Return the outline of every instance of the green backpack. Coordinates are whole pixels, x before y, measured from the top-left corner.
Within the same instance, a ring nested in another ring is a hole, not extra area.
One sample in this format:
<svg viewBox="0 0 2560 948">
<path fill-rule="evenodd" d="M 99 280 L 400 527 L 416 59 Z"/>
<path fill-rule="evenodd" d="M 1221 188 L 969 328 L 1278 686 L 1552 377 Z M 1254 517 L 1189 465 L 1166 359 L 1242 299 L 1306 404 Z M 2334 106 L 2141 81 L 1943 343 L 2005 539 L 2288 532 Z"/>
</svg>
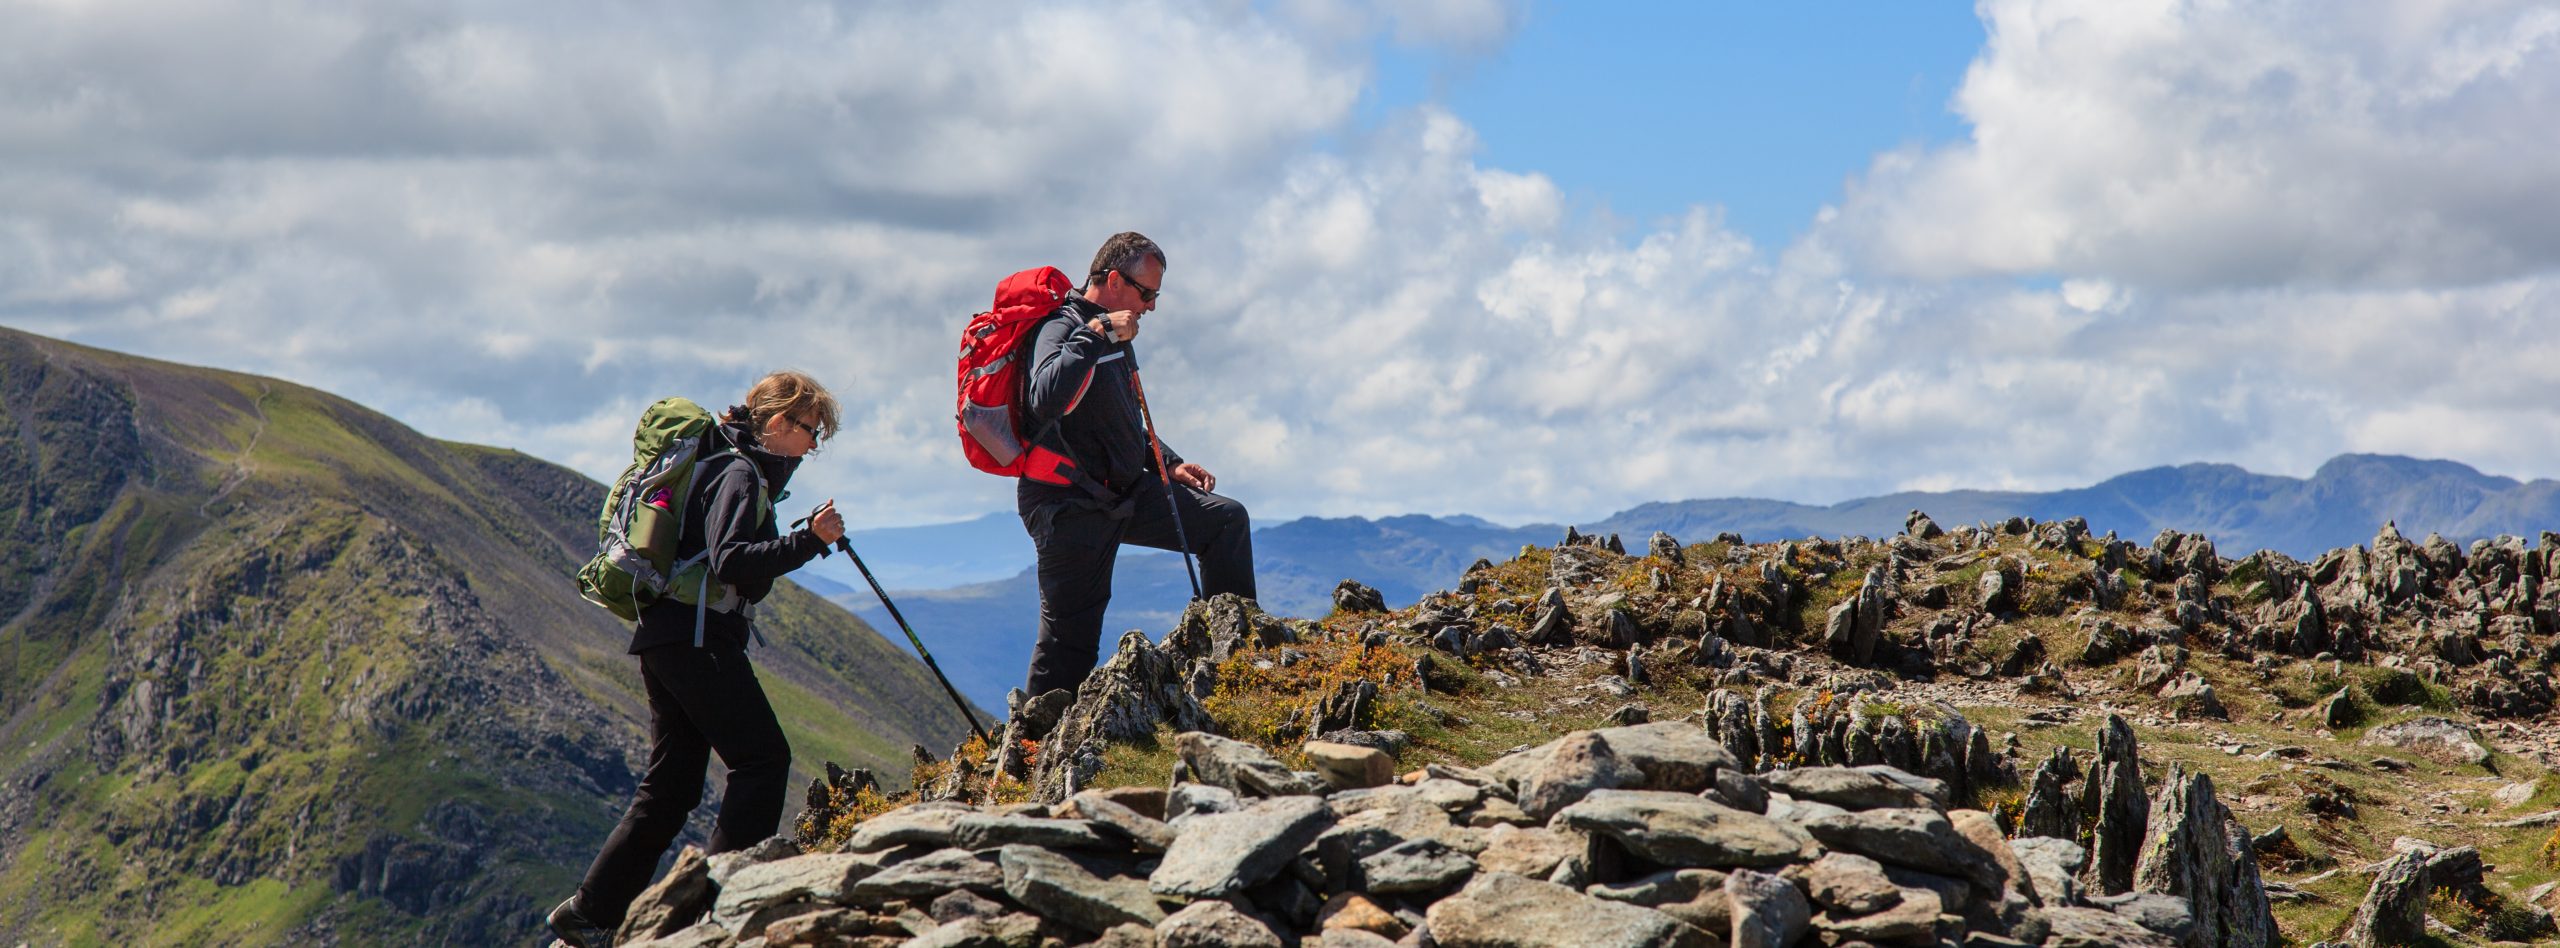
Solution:
<svg viewBox="0 0 2560 948">
<path fill-rule="evenodd" d="M 702 646 L 704 611 L 745 612 L 749 606 L 733 589 L 710 576 L 708 550 L 680 561 L 675 558 L 693 486 L 710 459 L 724 455 L 740 458 L 758 478 L 759 518 L 770 516 L 772 501 L 764 488 L 762 471 L 717 435 L 718 417 L 688 399 L 674 396 L 655 403 L 643 412 L 633 438 L 633 459 L 612 486 L 599 518 L 599 552 L 578 572 L 581 595 L 627 621 L 636 621 L 641 609 L 665 597 L 696 606 L 695 646 Z"/>
</svg>

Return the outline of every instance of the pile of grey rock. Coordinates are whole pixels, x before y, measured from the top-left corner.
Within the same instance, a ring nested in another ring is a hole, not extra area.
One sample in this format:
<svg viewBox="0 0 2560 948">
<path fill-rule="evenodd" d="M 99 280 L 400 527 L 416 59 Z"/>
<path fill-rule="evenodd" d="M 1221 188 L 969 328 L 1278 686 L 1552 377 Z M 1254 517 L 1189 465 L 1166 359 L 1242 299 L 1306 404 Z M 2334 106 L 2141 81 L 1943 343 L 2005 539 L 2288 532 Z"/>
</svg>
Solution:
<svg viewBox="0 0 2560 948">
<path fill-rule="evenodd" d="M 1294 770 L 1256 746 L 1196 732 L 1180 734 L 1170 786 L 1080 790 L 1057 804 L 920 803 L 865 821 L 837 851 L 801 853 L 785 840 L 706 859 L 691 853 L 633 909 L 620 943 L 656 946 L 1326 946 L 1536 946 L 2044 945 L 2259 946 L 2275 941 L 2249 843 L 2202 777 L 2173 772 L 2149 813 L 2126 881 L 2064 837 L 2009 838 L 1988 812 L 1953 807 L 1947 783 L 1885 765 L 1751 771 L 1698 723 L 1653 723 L 1576 732 L 1474 769 L 1433 764 L 1400 777 L 1380 750 L 1319 741 L 1304 749 L 1312 770 Z M 2129 760 L 2133 748 L 2112 738 L 2108 750 Z"/>
</svg>

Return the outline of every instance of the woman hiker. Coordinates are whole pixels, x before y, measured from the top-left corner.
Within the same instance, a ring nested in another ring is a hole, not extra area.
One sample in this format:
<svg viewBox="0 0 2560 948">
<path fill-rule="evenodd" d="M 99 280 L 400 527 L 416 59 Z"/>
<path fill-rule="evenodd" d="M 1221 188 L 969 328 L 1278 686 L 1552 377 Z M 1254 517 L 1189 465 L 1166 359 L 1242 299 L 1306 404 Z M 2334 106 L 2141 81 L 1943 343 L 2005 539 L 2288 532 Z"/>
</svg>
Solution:
<svg viewBox="0 0 2560 948">
<path fill-rule="evenodd" d="M 800 461 L 840 428 L 838 403 L 812 376 L 779 370 L 755 383 L 740 406 L 730 407 L 703 449 L 706 465 L 694 479 L 677 552 L 679 561 L 707 551 L 712 579 L 736 596 L 719 595 L 708 610 L 668 597 L 641 609 L 628 652 L 638 657 L 651 716 L 649 762 L 634 799 L 573 895 L 550 912 L 547 922 L 560 940 L 578 948 L 606 945 L 703 795 L 710 755 L 715 752 L 729 769 L 726 793 L 709 843 L 712 854 L 745 848 L 775 834 L 783 811 L 791 756 L 787 740 L 748 660 L 752 604 L 767 596 L 775 580 L 817 557 L 844 534 L 843 520 L 828 500 L 801 530 L 780 534 L 773 507 Z"/>
</svg>

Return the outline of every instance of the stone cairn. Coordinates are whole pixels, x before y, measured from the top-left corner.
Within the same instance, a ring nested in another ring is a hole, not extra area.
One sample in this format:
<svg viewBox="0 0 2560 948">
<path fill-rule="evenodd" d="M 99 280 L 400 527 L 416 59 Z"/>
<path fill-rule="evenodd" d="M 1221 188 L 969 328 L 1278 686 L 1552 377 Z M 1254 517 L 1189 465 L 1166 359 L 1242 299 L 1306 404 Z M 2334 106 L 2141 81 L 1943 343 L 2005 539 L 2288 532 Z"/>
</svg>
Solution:
<svg viewBox="0 0 2560 948">
<path fill-rule="evenodd" d="M 1058 802 L 988 806 L 924 801 L 869 819 L 830 852 L 802 852 L 786 839 L 706 859 L 692 850 L 631 910 L 620 944 L 654 946 L 1328 946 L 1753 946 L 1835 945 L 2260 946 L 2276 942 L 2249 841 L 2203 777 L 2174 769 L 2148 807 L 2118 797 L 2142 786 L 2129 730 L 2113 721 L 2092 768 L 2095 853 L 2067 837 L 2006 835 L 1992 813 L 1964 808 L 1950 783 L 1885 763 L 1756 769 L 1698 723 L 1651 723 L 1576 732 L 1475 769 L 1433 764 L 1398 777 L 1385 751 L 1319 740 L 1305 746 L 1315 771 L 1293 771 L 1260 747 L 1196 731 L 1179 734 L 1170 786 L 1078 790 Z"/>
</svg>

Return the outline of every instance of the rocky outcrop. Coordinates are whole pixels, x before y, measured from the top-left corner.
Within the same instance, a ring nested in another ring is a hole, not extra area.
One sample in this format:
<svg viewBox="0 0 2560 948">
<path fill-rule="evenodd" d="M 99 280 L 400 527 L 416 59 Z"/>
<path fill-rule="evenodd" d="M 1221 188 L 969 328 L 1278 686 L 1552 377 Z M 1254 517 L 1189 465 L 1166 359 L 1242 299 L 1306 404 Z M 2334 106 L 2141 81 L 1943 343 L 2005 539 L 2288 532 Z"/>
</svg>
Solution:
<svg viewBox="0 0 2560 948">
<path fill-rule="evenodd" d="M 2130 725 L 2119 716 L 2111 715 L 2098 735 L 2097 758 L 2083 794 L 2082 809 L 2096 818 L 2090 837 L 2089 885 L 2100 894 L 2115 894 L 2131 890 L 2148 823 L 2148 808 L 2134 734 Z"/>
<path fill-rule="evenodd" d="M 2149 831 L 2132 879 L 2136 890 L 2185 898 L 2194 923 L 2183 943 L 2191 948 L 2265 948 L 2281 941 L 2259 874 L 2251 836 L 2215 795 L 2210 778 L 2173 762 L 2148 817 Z"/>
<path fill-rule="evenodd" d="M 1187 683 L 1185 658 L 1169 647 L 1160 649 L 1141 632 L 1124 634 L 1117 652 L 1092 673 L 1076 692 L 1076 699 L 1049 734 L 1032 781 L 1042 799 L 1061 801 L 1083 787 L 1102 766 L 1102 755 L 1108 745 L 1152 738 L 1160 724 L 1191 732 L 1209 727 L 1208 715 Z M 1235 624 L 1213 628 L 1204 622 L 1188 642 L 1204 656 L 1232 648 Z"/>
<path fill-rule="evenodd" d="M 1990 945 L 2255 944 L 2235 921 L 2248 913 L 2247 839 L 2204 782 L 2177 772 L 2157 808 L 2139 895 L 2086 899 L 2072 879 L 2080 848 L 2062 838 L 2005 839 L 1989 813 L 1952 807 L 1947 783 L 1880 764 L 1751 772 L 1700 724 L 1661 723 L 1576 732 L 1473 769 L 1435 765 L 1379 787 L 1338 788 L 1296 778 L 1259 749 L 1203 734 L 1178 734 L 1176 784 L 1152 814 L 1117 801 L 1154 806 L 1133 793 L 1088 791 L 1059 806 L 923 804 L 876 817 L 848 836 L 842 849 L 733 866 L 709 920 L 647 945 L 826 944 L 1008 944 L 1013 936 L 1068 945 L 1217 945 L 1670 946 L 1960 943 Z"/>
</svg>

